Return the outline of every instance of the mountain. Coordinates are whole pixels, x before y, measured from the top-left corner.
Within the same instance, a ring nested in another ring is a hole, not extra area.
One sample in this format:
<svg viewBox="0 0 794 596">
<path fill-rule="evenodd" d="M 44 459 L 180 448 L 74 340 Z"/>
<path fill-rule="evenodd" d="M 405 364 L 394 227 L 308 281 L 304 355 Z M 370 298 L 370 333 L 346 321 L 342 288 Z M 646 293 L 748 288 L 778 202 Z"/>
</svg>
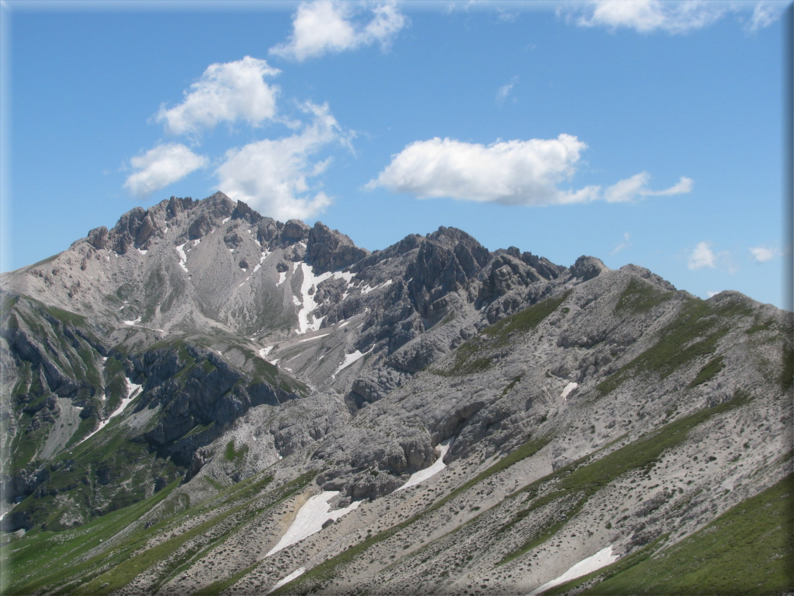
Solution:
<svg viewBox="0 0 794 596">
<path fill-rule="evenodd" d="M 173 594 L 222 593 L 528 594 L 541 588 L 572 593 L 782 593 L 792 589 L 792 314 L 728 291 L 702 301 L 640 266 L 610 270 L 598 258 L 582 256 L 568 268 L 514 247 L 490 252 L 462 230 L 443 227 L 427 236 L 411 235 L 383 251 L 368 252 L 326 225 L 275 221 L 218 192 L 205 200 L 175 198 L 125 213 L 112 229 L 97 228 L 55 257 L 2 276 L 0 354 L 4 463 L 1 561 L 9 593 Z"/>
</svg>

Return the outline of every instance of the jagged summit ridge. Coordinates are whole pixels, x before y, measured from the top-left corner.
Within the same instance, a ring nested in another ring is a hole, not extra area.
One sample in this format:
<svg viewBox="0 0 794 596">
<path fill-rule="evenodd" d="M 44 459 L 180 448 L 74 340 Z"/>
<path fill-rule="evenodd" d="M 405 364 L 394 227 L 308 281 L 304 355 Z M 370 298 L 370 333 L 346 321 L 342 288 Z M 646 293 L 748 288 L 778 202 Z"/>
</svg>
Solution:
<svg viewBox="0 0 794 596">
<path fill-rule="evenodd" d="M 729 291 L 701 301 L 635 264 L 612 271 L 594 257 L 580 257 L 569 269 L 512 246 L 491 252 L 463 231 L 444 227 L 426 235 L 410 234 L 392 246 L 369 253 L 324 224 L 280 223 L 218 193 L 202 201 L 176 198 L 126 213 L 112 229 L 97 228 L 59 255 L 3 276 L 0 374 L 9 466 L 3 472 L 2 528 L 17 533 L 6 546 L 43 545 L 15 572 L 12 589 L 127 593 L 264 592 L 277 588 L 291 593 L 364 591 L 396 593 L 529 593 L 600 552 L 626 565 L 652 551 L 643 566 L 674 559 L 682 538 L 696 539 L 722 511 L 763 512 L 751 499 L 787 490 L 785 438 L 791 415 L 791 374 L 778 364 L 780 353 L 790 354 L 791 319 L 784 312 Z M 763 518 L 749 524 L 763 535 L 752 570 L 780 560 L 776 531 Z M 42 559 L 50 546 L 68 554 L 56 561 Z M 755 585 L 773 585 L 746 569 Z"/>
</svg>

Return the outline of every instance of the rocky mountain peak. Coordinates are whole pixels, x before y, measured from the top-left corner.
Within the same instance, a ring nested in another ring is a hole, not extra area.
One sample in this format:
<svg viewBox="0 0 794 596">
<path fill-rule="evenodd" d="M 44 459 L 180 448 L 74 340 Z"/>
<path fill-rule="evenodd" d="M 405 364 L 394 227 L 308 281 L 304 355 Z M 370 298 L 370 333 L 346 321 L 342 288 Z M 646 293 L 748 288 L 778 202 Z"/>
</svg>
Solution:
<svg viewBox="0 0 794 596">
<path fill-rule="evenodd" d="M 609 269 L 600 259 L 589 256 L 580 256 L 570 269 L 570 272 L 574 277 L 579 278 L 585 281 L 592 279 L 604 272 L 609 271 Z"/>
<path fill-rule="evenodd" d="M 236 206 L 231 216 L 235 220 L 243 220 L 251 224 L 259 223 L 264 217 L 254 210 L 243 201 L 238 201 Z"/>
<path fill-rule="evenodd" d="M 308 236 L 306 259 L 308 263 L 314 267 L 316 273 L 323 273 L 344 268 L 354 264 L 368 255 L 369 251 L 356 246 L 350 238 L 336 230 L 332 230 L 318 221 L 310 230 Z"/>
<path fill-rule="evenodd" d="M 666 290 L 672 291 L 676 291 L 675 286 L 669 282 L 646 268 L 632 264 L 628 264 L 620 268 L 620 271 L 627 272 L 642 278 L 648 280 Z"/>
</svg>

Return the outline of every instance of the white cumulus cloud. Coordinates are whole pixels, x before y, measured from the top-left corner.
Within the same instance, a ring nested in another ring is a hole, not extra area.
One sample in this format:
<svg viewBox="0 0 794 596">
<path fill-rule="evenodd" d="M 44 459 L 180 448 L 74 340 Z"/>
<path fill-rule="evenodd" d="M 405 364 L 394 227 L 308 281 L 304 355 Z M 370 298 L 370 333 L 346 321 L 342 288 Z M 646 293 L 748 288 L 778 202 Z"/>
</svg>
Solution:
<svg viewBox="0 0 794 596">
<path fill-rule="evenodd" d="M 392 162 L 373 180 L 367 184 L 367 188 L 384 187 L 396 192 L 411 193 L 421 198 L 446 197 L 470 201 L 533 205 L 587 201 L 598 188 L 590 187 L 576 193 L 566 192 L 557 188 L 557 184 L 572 175 L 581 153 L 587 146 L 574 136 L 562 134 L 555 139 L 531 139 L 527 141 L 503 141 L 485 145 L 438 138 L 412 143 L 392 158 Z"/>
<path fill-rule="evenodd" d="M 627 202 L 639 196 L 675 194 L 691 190 L 692 180 L 685 178 L 671 188 L 655 192 L 646 187 L 650 176 L 644 172 L 611 186 L 604 194 L 599 186 L 587 186 L 578 190 L 566 190 L 559 187 L 575 173 L 582 152 L 588 147 L 574 135 L 562 134 L 555 139 L 540 139 L 501 141 L 486 145 L 437 138 L 414 142 L 392 157 L 392 161 L 378 176 L 365 186 L 369 189 L 381 187 L 397 192 L 413 194 L 421 198 L 445 197 L 480 202 L 494 202 L 509 205 L 543 205 L 580 203 L 603 199 L 609 202 Z"/>
<path fill-rule="evenodd" d="M 596 0 L 583 4 L 574 4 L 564 10 L 580 15 L 575 20 L 578 25 L 589 27 L 603 27 L 613 30 L 620 28 L 629 28 L 641 33 L 647 33 L 655 31 L 663 31 L 676 34 L 689 32 L 709 26 L 736 8 L 728 3 L 711 2 L 702 0 L 669 1 L 653 0 Z"/>
<path fill-rule="evenodd" d="M 688 269 L 695 270 L 707 267 L 710 268 L 716 268 L 716 259 L 715 255 L 711 249 L 711 242 L 704 241 L 697 244 L 695 248 L 689 257 L 688 264 Z"/>
<path fill-rule="evenodd" d="M 331 199 L 322 191 L 317 192 L 310 187 L 309 179 L 322 173 L 330 163 L 330 159 L 321 160 L 316 157 L 322 149 L 335 142 L 347 144 L 347 137 L 326 105 L 307 104 L 303 108 L 312 118 L 311 122 L 291 136 L 275 139 L 266 139 L 227 151 L 224 163 L 217 168 L 216 173 L 219 180 L 218 188 L 234 200 L 242 200 L 266 215 L 282 220 L 294 218 L 305 219 L 322 211 L 331 203 Z"/>
<path fill-rule="evenodd" d="M 691 192 L 693 184 L 693 180 L 682 176 L 677 184 L 669 188 L 663 190 L 657 191 L 650 190 L 647 186 L 651 176 L 646 172 L 642 172 L 629 178 L 622 180 L 606 189 L 605 194 L 605 200 L 608 202 L 628 202 L 633 200 L 639 196 L 667 196 Z"/>
<path fill-rule="evenodd" d="M 577 202 L 593 199 L 598 187 L 588 187 L 576 192 L 561 191 L 556 185 L 572 175 L 586 145 L 574 136 L 563 134 L 551 140 L 533 139 L 525 141 L 515 140 L 484 145 L 437 138 L 414 142 L 392 158 L 392 162 L 373 180 L 368 183 L 367 188 L 384 187 L 396 192 L 415 194 L 421 198 L 444 197 L 481 202 L 535 205 Z"/>
<path fill-rule="evenodd" d="M 756 263 L 762 263 L 770 261 L 780 254 L 777 249 L 764 246 L 758 246 L 749 248 L 752 257 Z"/>
<path fill-rule="evenodd" d="M 330 53 L 336 53 L 378 43 L 383 47 L 388 47 L 394 37 L 407 23 L 407 18 L 398 11 L 394 3 L 383 3 L 375 6 L 371 11 L 371 18 L 367 23 L 357 19 L 356 6 L 352 3 L 330 0 L 317 0 L 311 3 L 305 2 L 300 4 L 293 20 L 293 32 L 288 42 L 277 45 L 270 49 L 271 54 L 300 61 Z"/>
<path fill-rule="evenodd" d="M 198 81 L 192 84 L 182 103 L 169 109 L 162 105 L 156 118 L 157 122 L 164 122 L 167 132 L 174 134 L 194 134 L 204 129 L 210 129 L 221 122 L 229 122 L 244 121 L 252 125 L 257 125 L 265 120 L 274 118 L 276 111 L 276 100 L 279 90 L 277 86 L 267 84 L 264 79 L 276 75 L 281 71 L 268 65 L 266 61 L 247 56 L 240 60 L 232 62 L 211 64 Z"/>
<path fill-rule="evenodd" d="M 196 170 L 206 165 L 208 161 L 206 157 L 194 154 L 190 149 L 181 144 L 163 144 L 155 147 L 142 155 L 131 158 L 130 165 L 137 171 L 128 177 L 124 185 L 134 196 L 145 197 L 158 190 L 181 179 Z"/>
</svg>

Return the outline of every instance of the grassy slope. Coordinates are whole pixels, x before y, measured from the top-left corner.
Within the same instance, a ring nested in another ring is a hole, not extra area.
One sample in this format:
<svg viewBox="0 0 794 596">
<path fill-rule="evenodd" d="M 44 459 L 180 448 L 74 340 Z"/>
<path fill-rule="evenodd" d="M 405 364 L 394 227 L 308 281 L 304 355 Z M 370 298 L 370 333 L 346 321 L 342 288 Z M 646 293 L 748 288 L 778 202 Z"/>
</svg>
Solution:
<svg viewBox="0 0 794 596">
<path fill-rule="evenodd" d="M 705 527 L 682 541 L 654 555 L 636 557 L 627 565 L 620 561 L 606 569 L 562 585 L 543 594 L 549 595 L 569 592 L 597 577 L 607 576 L 605 580 L 585 590 L 584 594 L 603 594 L 702 595 L 743 596 L 788 593 L 794 589 L 794 476 L 790 474 L 778 483 L 728 510 Z"/>
<path fill-rule="evenodd" d="M 507 523 L 507 529 L 544 504 L 574 492 L 580 495 L 578 501 L 566 514 L 568 519 L 572 518 L 597 491 L 622 475 L 633 470 L 649 470 L 655 463 L 665 450 L 671 449 L 683 443 L 690 430 L 713 416 L 727 411 L 746 403 L 742 397 L 736 397 L 732 401 L 701 411 L 667 424 L 659 430 L 644 436 L 605 456 L 590 463 L 576 462 L 559 470 L 549 477 L 544 478 L 526 487 L 526 491 L 536 490 L 540 485 L 556 477 L 561 479 L 558 490 L 537 500 L 528 508 L 517 513 L 516 518 Z M 503 558 L 500 564 L 506 563 L 526 553 L 552 536 L 564 526 L 567 521 L 563 520 L 554 523 L 537 534 L 529 537 L 523 545 Z"/>
<path fill-rule="evenodd" d="M 156 506 L 177 486 L 176 482 L 147 500 L 104 516 L 81 528 L 59 533 L 43 532 L 33 533 L 0 549 L 3 562 L 20 571 L 8 587 L 11 593 L 28 593 L 40 590 L 99 594 L 123 587 L 144 571 L 164 561 L 169 560 L 161 571 L 161 584 L 194 561 L 207 553 L 259 515 L 304 488 L 310 479 L 307 474 L 273 491 L 263 493 L 271 481 L 270 477 L 254 477 L 223 490 L 203 504 L 184 510 L 149 528 L 139 529 L 110 551 L 86 558 L 87 553 L 130 525 Z M 210 515 L 207 520 L 185 532 L 173 534 L 171 538 L 150 549 L 142 550 L 151 538 L 173 531 L 190 516 Z M 196 548 L 183 548 L 192 538 L 199 538 L 203 544 Z M 217 530 L 223 522 L 227 522 L 223 529 Z"/>
</svg>

